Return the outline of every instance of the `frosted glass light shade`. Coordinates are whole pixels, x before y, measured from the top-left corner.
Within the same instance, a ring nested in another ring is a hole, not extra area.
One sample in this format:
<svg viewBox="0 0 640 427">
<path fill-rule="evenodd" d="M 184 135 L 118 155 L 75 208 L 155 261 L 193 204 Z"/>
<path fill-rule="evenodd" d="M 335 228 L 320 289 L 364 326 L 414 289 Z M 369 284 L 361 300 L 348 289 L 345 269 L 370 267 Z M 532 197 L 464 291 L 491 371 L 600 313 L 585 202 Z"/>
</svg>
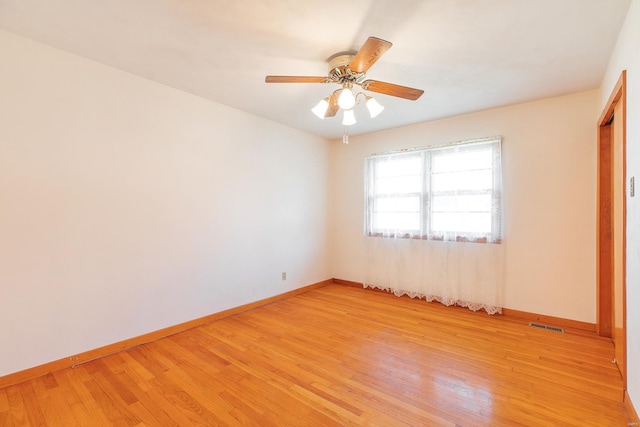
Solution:
<svg viewBox="0 0 640 427">
<path fill-rule="evenodd" d="M 356 101 L 355 97 L 352 92 L 349 88 L 344 88 L 341 92 L 338 99 L 338 103 L 339 107 L 345 110 L 349 110 L 354 107 Z"/>
<path fill-rule="evenodd" d="M 324 99 L 323 99 L 314 107 L 311 110 L 315 115 L 321 119 L 324 119 L 329 106 L 328 99 L 326 98 Z"/>
<path fill-rule="evenodd" d="M 384 109 L 384 107 L 380 104 L 373 98 L 369 96 L 366 102 L 366 106 L 369 112 L 371 118 L 373 118 L 379 115 Z"/>
<path fill-rule="evenodd" d="M 346 126 L 352 125 L 356 123 L 356 122 L 355 116 L 353 110 L 349 109 L 344 111 L 344 114 L 342 124 Z"/>
</svg>

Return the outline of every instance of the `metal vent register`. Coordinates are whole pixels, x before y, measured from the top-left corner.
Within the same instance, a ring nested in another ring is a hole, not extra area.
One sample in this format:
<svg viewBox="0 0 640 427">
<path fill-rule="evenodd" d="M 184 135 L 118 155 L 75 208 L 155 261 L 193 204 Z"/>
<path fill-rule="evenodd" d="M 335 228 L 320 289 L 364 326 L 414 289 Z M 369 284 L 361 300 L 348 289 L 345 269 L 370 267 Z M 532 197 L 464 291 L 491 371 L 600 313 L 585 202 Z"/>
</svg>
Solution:
<svg viewBox="0 0 640 427">
<path fill-rule="evenodd" d="M 531 322 L 530 321 L 529 326 L 537 328 L 542 329 L 548 330 L 561 333 L 565 333 L 563 328 L 555 327 L 547 325 Z"/>
</svg>

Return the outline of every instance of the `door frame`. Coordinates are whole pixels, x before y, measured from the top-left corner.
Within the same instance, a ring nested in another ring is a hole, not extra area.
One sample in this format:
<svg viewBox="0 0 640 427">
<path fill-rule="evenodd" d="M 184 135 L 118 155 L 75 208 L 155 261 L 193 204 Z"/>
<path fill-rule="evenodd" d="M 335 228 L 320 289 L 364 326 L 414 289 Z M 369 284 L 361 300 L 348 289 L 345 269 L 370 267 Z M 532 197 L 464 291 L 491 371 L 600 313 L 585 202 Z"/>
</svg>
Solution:
<svg viewBox="0 0 640 427">
<path fill-rule="evenodd" d="M 613 236 L 613 128 L 612 122 L 615 106 L 621 105 L 622 117 L 616 117 L 615 120 L 622 120 L 622 177 L 623 181 L 622 224 L 622 297 L 623 342 L 615 345 L 622 345 L 622 354 L 624 358 L 622 365 L 623 386 L 625 391 L 627 386 L 626 363 L 626 210 L 626 85 L 626 70 L 623 70 L 608 100 L 598 121 L 597 162 L 597 196 L 596 229 L 596 270 L 597 298 L 596 329 L 599 336 L 614 338 L 615 323 L 613 306 L 614 300 L 613 273 L 614 275 Z"/>
</svg>

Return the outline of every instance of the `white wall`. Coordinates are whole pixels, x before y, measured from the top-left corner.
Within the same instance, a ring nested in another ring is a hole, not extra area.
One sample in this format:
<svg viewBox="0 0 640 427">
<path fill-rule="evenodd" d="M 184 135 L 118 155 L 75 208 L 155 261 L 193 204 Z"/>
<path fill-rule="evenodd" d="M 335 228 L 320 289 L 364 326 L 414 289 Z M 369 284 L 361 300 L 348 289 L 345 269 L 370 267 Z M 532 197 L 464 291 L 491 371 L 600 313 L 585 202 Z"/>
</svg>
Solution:
<svg viewBox="0 0 640 427">
<path fill-rule="evenodd" d="M 640 312 L 638 308 L 640 304 L 640 116 L 640 0 L 633 0 L 616 46 L 609 63 L 600 91 L 599 111 L 602 111 L 622 71 L 627 69 L 627 131 L 626 135 L 627 149 L 626 171 L 628 177 L 636 177 L 636 196 L 631 198 L 627 190 L 627 258 L 626 262 L 627 272 L 626 278 L 627 296 L 627 371 L 628 391 L 637 411 L 640 410 Z"/>
<path fill-rule="evenodd" d="M 330 142 L 4 32 L 0 31 L 0 254 L 0 376 L 287 291 L 330 278 L 328 244 Z M 288 281 L 281 282 L 281 271 L 287 271 Z"/>
<path fill-rule="evenodd" d="M 363 160 L 367 155 L 396 149 L 436 145 L 454 141 L 499 135 L 503 135 L 504 216 L 506 271 L 505 306 L 512 309 L 595 323 L 595 195 L 597 90 L 567 96 L 512 106 L 351 138 L 349 145 L 335 144 L 333 148 L 333 177 L 335 181 L 333 266 L 334 278 L 363 282 L 364 275 L 363 234 Z"/>
</svg>

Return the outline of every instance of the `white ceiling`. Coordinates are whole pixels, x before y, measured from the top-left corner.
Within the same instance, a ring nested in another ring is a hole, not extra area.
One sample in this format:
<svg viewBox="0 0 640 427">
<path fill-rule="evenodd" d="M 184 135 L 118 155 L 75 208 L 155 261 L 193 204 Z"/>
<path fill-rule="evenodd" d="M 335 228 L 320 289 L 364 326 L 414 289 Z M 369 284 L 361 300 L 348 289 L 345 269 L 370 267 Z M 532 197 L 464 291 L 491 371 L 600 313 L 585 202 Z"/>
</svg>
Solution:
<svg viewBox="0 0 640 427">
<path fill-rule="evenodd" d="M 489 108 L 598 88 L 631 0 L 353 0 L 349 1 L 323 0 L 0 0 L 0 28 L 90 59 L 319 136 L 338 139 L 344 130 L 339 116 L 321 121 L 309 109 L 337 87 L 332 84 L 264 84 L 265 74 L 326 76 L 328 56 L 341 51 L 358 49 L 370 34 L 395 44 L 368 72 L 367 78 L 423 89 L 426 93 L 416 102 L 378 94 L 375 98 L 387 108 L 379 117 L 370 120 L 363 106 L 356 107 L 358 122 L 348 130 L 355 135 Z"/>
</svg>

